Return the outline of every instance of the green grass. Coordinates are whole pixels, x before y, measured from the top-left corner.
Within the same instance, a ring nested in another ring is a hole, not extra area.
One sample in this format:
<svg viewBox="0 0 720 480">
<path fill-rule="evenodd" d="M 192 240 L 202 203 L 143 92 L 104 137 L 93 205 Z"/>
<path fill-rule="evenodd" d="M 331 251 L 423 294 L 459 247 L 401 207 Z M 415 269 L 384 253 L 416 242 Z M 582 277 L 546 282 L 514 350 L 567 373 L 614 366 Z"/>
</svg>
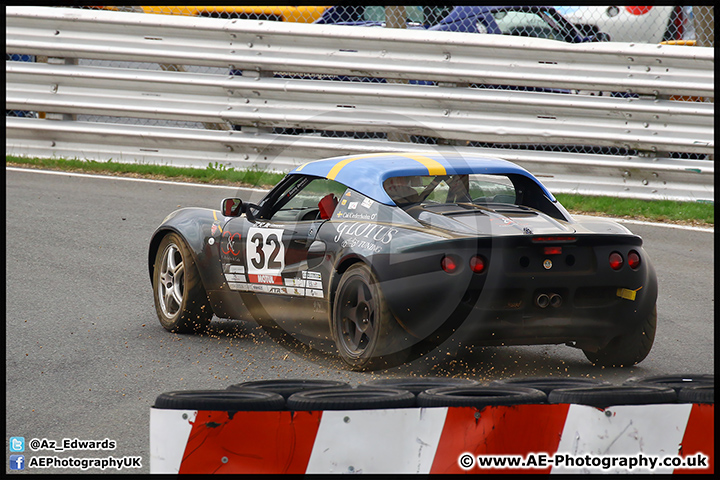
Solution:
<svg viewBox="0 0 720 480">
<path fill-rule="evenodd" d="M 6 164 L 26 167 L 68 171 L 80 171 L 92 173 L 137 176 L 190 182 L 207 183 L 226 183 L 247 186 L 269 187 L 275 185 L 284 175 L 280 173 L 267 172 L 257 169 L 239 170 L 216 163 L 210 164 L 205 169 L 186 167 L 180 167 L 146 164 L 133 164 L 119 163 L 111 161 L 101 162 L 91 160 L 67 159 L 31 158 L 6 156 Z"/>
<path fill-rule="evenodd" d="M 642 218 L 654 221 L 665 222 L 675 222 L 680 221 L 714 225 L 714 204 L 701 202 L 684 202 L 665 200 L 644 200 L 610 197 L 588 196 L 569 194 L 555 194 L 556 197 L 562 205 L 570 211 L 590 213 L 599 213 L 616 217 L 623 217 Z"/>
<path fill-rule="evenodd" d="M 142 177 L 201 183 L 219 183 L 232 185 L 267 188 L 276 184 L 284 175 L 280 173 L 267 172 L 257 169 L 239 170 L 219 164 L 210 164 L 205 168 L 186 168 L 158 165 L 117 163 L 112 161 L 104 162 L 81 160 L 33 158 L 6 156 L 7 165 L 67 171 L 80 171 L 92 173 Z M 557 199 L 572 213 L 582 213 L 630 218 L 661 222 L 688 223 L 702 226 L 714 225 L 714 204 L 701 202 L 683 202 L 663 200 L 644 200 L 564 194 L 556 194 Z"/>
</svg>

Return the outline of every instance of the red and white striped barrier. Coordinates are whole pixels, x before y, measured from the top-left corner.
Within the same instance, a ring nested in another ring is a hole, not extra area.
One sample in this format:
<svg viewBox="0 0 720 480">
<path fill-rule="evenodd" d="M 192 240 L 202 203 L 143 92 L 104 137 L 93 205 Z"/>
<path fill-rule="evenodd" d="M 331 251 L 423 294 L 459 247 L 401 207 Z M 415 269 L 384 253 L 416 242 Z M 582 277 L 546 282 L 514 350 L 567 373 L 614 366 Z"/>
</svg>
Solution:
<svg viewBox="0 0 720 480">
<path fill-rule="evenodd" d="M 576 404 L 541 404 L 537 405 L 491 406 L 480 410 L 472 407 L 449 407 L 330 411 L 223 411 L 150 409 L 150 473 L 572 473 L 714 473 L 714 404 L 696 404 L 619 405 L 604 409 Z M 502 462 L 502 458 L 519 458 L 526 463 L 517 466 L 479 465 L 486 461 Z M 680 462 L 706 463 L 705 468 L 679 468 Z M 641 462 L 653 458 L 669 462 L 670 467 Z M 616 464 L 605 468 L 611 460 Z"/>
</svg>

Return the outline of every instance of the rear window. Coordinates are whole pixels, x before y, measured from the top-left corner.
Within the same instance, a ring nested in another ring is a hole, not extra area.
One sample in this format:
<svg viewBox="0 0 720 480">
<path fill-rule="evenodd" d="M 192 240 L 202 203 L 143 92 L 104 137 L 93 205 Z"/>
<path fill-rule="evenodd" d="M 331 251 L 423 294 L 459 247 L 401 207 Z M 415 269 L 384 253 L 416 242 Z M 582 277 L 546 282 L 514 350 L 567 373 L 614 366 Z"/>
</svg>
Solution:
<svg viewBox="0 0 720 480">
<path fill-rule="evenodd" d="M 497 175 L 467 174 L 469 175 L 417 176 L 391 177 L 384 182 L 384 189 L 398 206 L 421 203 L 495 203 L 516 204 L 517 194 L 514 184 L 507 176 Z"/>
<path fill-rule="evenodd" d="M 425 206 L 455 204 L 470 208 L 474 205 L 481 208 L 499 211 L 509 205 L 532 208 L 557 219 L 567 221 L 571 220 L 561 205 L 547 197 L 542 187 L 530 177 L 518 174 L 466 174 L 462 175 L 440 175 L 392 177 L 386 180 L 383 185 L 386 192 L 395 204 L 409 213 L 419 205 Z"/>
</svg>

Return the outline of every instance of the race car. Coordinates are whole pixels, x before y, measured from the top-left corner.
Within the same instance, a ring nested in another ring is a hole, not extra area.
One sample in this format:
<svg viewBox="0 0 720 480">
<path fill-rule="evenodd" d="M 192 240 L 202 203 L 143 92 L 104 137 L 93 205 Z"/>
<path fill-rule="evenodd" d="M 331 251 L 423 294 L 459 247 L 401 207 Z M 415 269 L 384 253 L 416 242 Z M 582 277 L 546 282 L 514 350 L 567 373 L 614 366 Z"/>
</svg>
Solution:
<svg viewBox="0 0 720 480">
<path fill-rule="evenodd" d="M 148 262 L 157 314 L 164 329 L 179 333 L 203 331 L 214 316 L 252 321 L 308 346 L 330 345 L 351 370 L 373 370 L 405 363 L 450 340 L 473 346 L 565 344 L 579 348 L 595 366 L 631 366 L 643 360 L 651 350 L 656 330 L 657 278 L 641 238 L 613 220 L 571 215 L 531 173 L 510 161 L 473 154 L 381 153 L 337 157 L 310 162 L 293 169 L 255 205 L 238 198 L 223 198 L 220 209 L 184 208 L 171 213 L 155 231 L 150 240 Z"/>
</svg>

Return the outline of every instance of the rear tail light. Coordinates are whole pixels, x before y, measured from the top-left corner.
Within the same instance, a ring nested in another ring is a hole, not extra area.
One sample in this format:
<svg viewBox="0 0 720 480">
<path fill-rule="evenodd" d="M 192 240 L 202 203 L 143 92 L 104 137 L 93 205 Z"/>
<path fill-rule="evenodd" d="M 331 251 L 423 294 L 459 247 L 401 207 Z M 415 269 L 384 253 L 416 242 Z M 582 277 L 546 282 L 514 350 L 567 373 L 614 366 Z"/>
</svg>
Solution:
<svg viewBox="0 0 720 480">
<path fill-rule="evenodd" d="M 458 264 L 452 257 L 448 256 L 444 256 L 441 261 L 441 266 L 444 271 L 448 273 L 453 273 L 457 270 L 458 266 Z"/>
<path fill-rule="evenodd" d="M 541 236 L 533 237 L 532 240 L 533 243 L 572 243 L 576 241 L 578 237 L 572 236 L 568 236 L 563 235 L 559 236 Z"/>
<path fill-rule="evenodd" d="M 635 251 L 633 250 L 629 252 L 628 257 L 628 264 L 632 269 L 636 269 L 640 266 L 641 260 L 639 254 Z"/>
<path fill-rule="evenodd" d="M 624 263 L 624 260 L 621 254 L 617 252 L 612 252 L 609 257 L 609 263 L 611 268 L 616 271 L 621 269 Z"/>
<path fill-rule="evenodd" d="M 478 255 L 474 256 L 470 259 L 470 266 L 471 270 L 475 273 L 481 273 L 485 271 L 487 264 L 487 260 L 483 257 Z"/>
<path fill-rule="evenodd" d="M 544 247 L 544 254 L 547 255 L 558 255 L 562 253 L 562 247 L 556 246 L 554 247 Z"/>
</svg>

